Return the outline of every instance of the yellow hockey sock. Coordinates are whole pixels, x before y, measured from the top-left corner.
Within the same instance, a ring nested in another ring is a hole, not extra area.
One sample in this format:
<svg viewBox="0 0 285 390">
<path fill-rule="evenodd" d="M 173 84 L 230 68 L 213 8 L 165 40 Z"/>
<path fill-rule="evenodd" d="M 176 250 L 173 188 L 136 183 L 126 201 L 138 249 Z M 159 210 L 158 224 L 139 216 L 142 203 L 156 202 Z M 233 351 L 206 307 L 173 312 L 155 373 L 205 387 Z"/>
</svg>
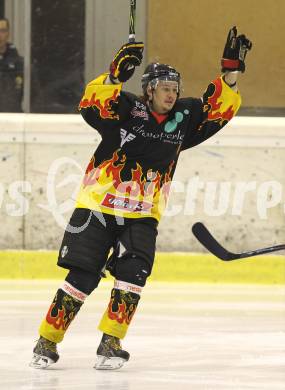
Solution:
<svg viewBox="0 0 285 390">
<path fill-rule="evenodd" d="M 113 287 L 111 294 L 111 298 L 108 307 L 103 315 L 103 316 L 98 327 L 99 330 L 106 334 L 117 337 L 121 339 L 125 337 L 130 323 L 135 313 L 140 297 L 141 296 L 136 293 L 119 289 Z M 140 286 L 135 286 L 137 287 L 141 290 Z"/>
<path fill-rule="evenodd" d="M 42 322 L 39 329 L 39 335 L 53 342 L 58 343 L 62 341 L 65 333 L 71 323 L 80 309 L 87 295 L 83 293 L 76 289 L 67 282 L 65 280 L 63 287 L 58 290 L 50 307 L 45 318 Z"/>
</svg>

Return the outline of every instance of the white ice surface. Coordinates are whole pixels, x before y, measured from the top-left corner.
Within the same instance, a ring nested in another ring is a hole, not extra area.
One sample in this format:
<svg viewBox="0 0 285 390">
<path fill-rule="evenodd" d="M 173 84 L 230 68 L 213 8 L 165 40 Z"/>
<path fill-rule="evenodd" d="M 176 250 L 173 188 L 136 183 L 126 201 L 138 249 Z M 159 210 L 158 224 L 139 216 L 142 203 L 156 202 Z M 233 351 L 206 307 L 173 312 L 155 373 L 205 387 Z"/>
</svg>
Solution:
<svg viewBox="0 0 285 390">
<path fill-rule="evenodd" d="M 80 389 L 107 390 L 215 390 L 285 390 L 285 286 L 198 285 L 186 284 L 150 283 L 143 292 L 140 305 L 123 345 L 131 354 L 131 360 L 119 371 L 97 371 L 93 369 L 97 346 L 101 337 L 97 325 L 108 302 L 111 283 L 103 283 L 87 300 L 75 321 L 70 327 L 62 344 L 59 345 L 60 361 L 46 371 L 36 370 L 28 367 L 39 324 L 45 314 L 57 288 L 62 283 L 47 281 L 0 281 L 0 306 L 1 310 L 0 331 L 0 390 L 42 390 Z"/>
</svg>

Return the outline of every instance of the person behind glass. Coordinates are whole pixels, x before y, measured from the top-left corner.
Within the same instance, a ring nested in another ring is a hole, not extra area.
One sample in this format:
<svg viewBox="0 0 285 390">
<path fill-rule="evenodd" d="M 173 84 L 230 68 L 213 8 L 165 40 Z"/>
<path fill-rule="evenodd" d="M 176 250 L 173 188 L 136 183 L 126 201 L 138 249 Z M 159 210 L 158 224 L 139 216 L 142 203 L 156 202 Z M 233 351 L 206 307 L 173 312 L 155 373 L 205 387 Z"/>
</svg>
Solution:
<svg viewBox="0 0 285 390">
<path fill-rule="evenodd" d="M 109 303 L 98 326 L 103 335 L 97 351 L 96 369 L 110 370 L 120 368 L 130 357 L 129 353 L 121 348 L 121 340 L 125 337 L 139 302 L 142 291 L 153 268 L 158 223 L 165 209 L 171 182 L 180 153 L 199 144 L 215 134 L 228 123 L 238 110 L 241 100 L 237 85 L 237 75 L 245 70 L 245 56 L 252 43 L 243 35 L 237 36 L 237 30 L 234 26 L 229 32 L 222 59 L 222 74 L 209 84 L 202 98 L 180 97 L 181 89 L 180 73 L 170 65 L 158 63 L 149 63 L 142 77 L 143 98 L 122 90 L 122 85 L 133 75 L 135 68 L 141 64 L 144 46 L 143 42 L 132 42 L 124 44 L 114 58 L 108 71 L 88 84 L 79 108 L 85 121 L 100 133 L 102 140 L 90 161 L 77 198 L 75 210 L 66 229 L 58 257 L 58 265 L 70 271 L 57 291 L 50 307 L 39 328 L 40 337 L 33 351 L 31 367 L 43 369 L 59 360 L 57 345 L 63 340 L 65 333 L 86 299 L 98 285 L 106 268 L 115 279 Z M 109 258 L 110 248 L 113 252 Z"/>
<path fill-rule="evenodd" d="M 20 56 L 15 46 L 9 42 L 9 21 L 5 18 L 0 18 L 0 112 L 22 112 L 23 81 L 23 57 Z"/>
</svg>

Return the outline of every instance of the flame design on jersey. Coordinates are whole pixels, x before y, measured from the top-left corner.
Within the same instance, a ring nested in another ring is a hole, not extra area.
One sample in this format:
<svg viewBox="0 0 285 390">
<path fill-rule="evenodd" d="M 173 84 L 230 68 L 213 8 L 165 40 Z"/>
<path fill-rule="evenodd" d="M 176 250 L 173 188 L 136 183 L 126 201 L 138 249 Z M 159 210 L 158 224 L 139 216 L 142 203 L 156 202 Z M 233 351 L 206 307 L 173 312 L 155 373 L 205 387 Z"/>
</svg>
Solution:
<svg viewBox="0 0 285 390">
<path fill-rule="evenodd" d="M 92 158 L 86 170 L 78 200 L 79 203 L 84 193 L 90 201 L 94 203 L 94 199 L 97 203 L 97 206 L 102 204 L 105 208 L 107 203 L 103 201 L 107 195 L 112 195 L 121 199 L 126 200 L 126 205 L 129 205 L 129 210 L 127 206 L 125 211 L 131 213 L 145 212 L 152 213 L 152 209 L 155 205 L 161 208 L 165 208 L 170 189 L 171 181 L 171 175 L 174 164 L 173 160 L 170 165 L 167 172 L 164 175 L 157 171 L 155 172 L 150 169 L 145 174 L 141 165 L 137 161 L 135 169 L 126 167 L 127 162 L 126 155 L 119 155 L 118 151 L 114 151 L 111 159 L 106 160 L 96 167 L 94 155 Z M 129 172 L 131 176 L 129 180 L 122 180 L 122 173 Z M 137 204 L 141 203 L 142 207 L 135 208 L 134 200 Z M 95 205 L 88 205 L 84 206 L 89 208 L 94 209 Z M 113 205 L 112 210 L 117 209 Z M 122 206 L 118 208 L 122 211 Z"/>
<path fill-rule="evenodd" d="M 119 116 L 115 114 L 115 113 L 112 109 L 112 103 L 115 102 L 118 97 L 119 91 L 119 89 L 115 89 L 112 95 L 104 100 L 101 96 L 97 97 L 97 93 L 95 91 L 90 98 L 84 96 L 80 102 L 79 107 L 79 109 L 84 108 L 92 107 L 95 108 L 95 107 L 99 110 L 99 114 L 102 119 L 119 119 Z"/>
<path fill-rule="evenodd" d="M 212 94 L 207 99 L 208 103 L 204 107 L 204 111 L 206 111 L 208 116 L 207 120 L 214 121 L 218 121 L 221 126 L 224 125 L 224 121 L 228 122 L 234 115 L 236 110 L 231 103 L 231 105 L 227 104 L 229 100 L 225 98 L 225 93 L 226 95 L 225 89 L 221 78 L 218 78 L 210 85 L 214 90 Z M 204 96 L 209 93 L 209 87 Z"/>
</svg>

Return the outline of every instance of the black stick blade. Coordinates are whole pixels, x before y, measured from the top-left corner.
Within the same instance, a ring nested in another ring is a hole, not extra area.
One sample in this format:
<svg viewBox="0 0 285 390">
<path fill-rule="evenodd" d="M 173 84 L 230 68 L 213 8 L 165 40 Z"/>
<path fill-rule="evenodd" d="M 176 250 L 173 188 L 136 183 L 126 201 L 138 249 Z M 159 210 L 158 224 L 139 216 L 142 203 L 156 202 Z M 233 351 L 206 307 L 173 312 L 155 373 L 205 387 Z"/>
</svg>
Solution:
<svg viewBox="0 0 285 390">
<path fill-rule="evenodd" d="M 234 260 L 240 258 L 240 254 L 235 254 L 228 251 L 220 245 L 205 226 L 205 225 L 200 222 L 196 222 L 192 227 L 192 231 L 194 235 L 201 244 L 210 252 L 220 259 L 224 261 L 229 261 Z"/>
<path fill-rule="evenodd" d="M 230 252 L 220 245 L 205 226 L 205 225 L 200 222 L 193 224 L 192 231 L 194 235 L 203 246 L 210 252 L 220 259 L 224 261 L 229 261 L 251 257 L 263 254 L 271 253 L 276 251 L 285 250 L 285 244 L 278 245 L 246 252 L 240 253 L 234 253 Z"/>
</svg>

